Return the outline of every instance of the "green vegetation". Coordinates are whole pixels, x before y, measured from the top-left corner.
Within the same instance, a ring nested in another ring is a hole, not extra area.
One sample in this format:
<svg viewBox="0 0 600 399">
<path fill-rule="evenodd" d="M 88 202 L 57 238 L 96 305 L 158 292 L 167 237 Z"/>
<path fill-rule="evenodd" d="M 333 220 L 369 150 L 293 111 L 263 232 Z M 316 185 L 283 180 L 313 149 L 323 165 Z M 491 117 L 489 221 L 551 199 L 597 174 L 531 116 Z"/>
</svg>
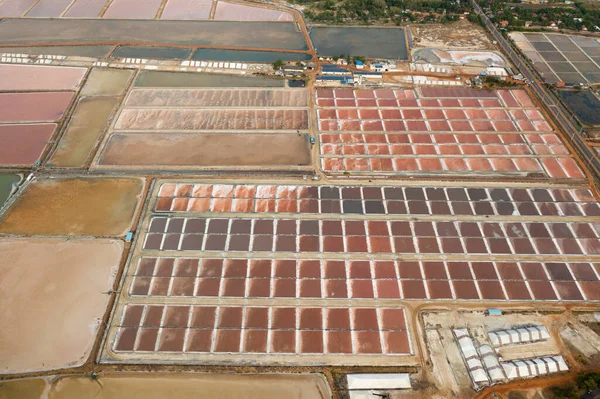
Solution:
<svg viewBox="0 0 600 399">
<path fill-rule="evenodd" d="M 552 394 L 557 398 L 572 399 L 579 399 L 580 395 L 574 383 L 572 383 L 562 386 L 553 387 L 551 390 Z"/>
<path fill-rule="evenodd" d="M 494 16 L 490 19 L 494 22 L 504 26 L 507 30 L 523 30 L 528 27 L 534 28 L 545 27 L 555 27 L 562 29 L 580 31 L 585 30 L 584 27 L 589 31 L 600 31 L 600 18 L 600 10 L 596 10 L 588 9 L 582 2 L 576 2 L 575 7 L 567 5 L 562 6 L 555 3 L 545 7 L 541 6 L 532 7 L 530 4 L 519 4 L 511 3 L 501 0 L 478 0 L 483 8 Z"/>
<path fill-rule="evenodd" d="M 485 76 L 482 80 L 483 84 L 491 88 L 494 87 L 512 87 L 516 86 L 516 82 L 508 81 L 504 80 L 499 77 L 495 76 Z"/>
<path fill-rule="evenodd" d="M 551 392 L 556 398 L 575 399 L 579 399 L 583 393 L 594 391 L 597 391 L 600 387 L 600 373 L 596 372 L 584 373 L 584 372 L 579 373 L 574 382 L 569 383 L 565 385 L 557 386 L 551 388 Z"/>
<path fill-rule="evenodd" d="M 598 389 L 600 385 L 600 373 L 596 372 L 586 373 L 581 372 L 578 375 L 575 382 L 577 386 L 580 390 L 590 391 Z"/>
<path fill-rule="evenodd" d="M 304 4 L 309 6 L 304 11 L 306 17 L 313 22 L 335 24 L 341 24 L 349 22 L 366 24 L 375 23 L 385 23 L 392 22 L 398 25 L 408 22 L 429 23 L 447 23 L 459 20 L 459 15 L 471 10 L 470 4 L 466 1 L 462 2 L 455 0 L 343 0 L 339 1 L 333 0 L 292 0 L 298 4 Z"/>
<path fill-rule="evenodd" d="M 486 28 L 483 18 L 478 14 L 472 13 L 468 15 L 468 19 L 471 23 L 478 24 L 482 27 Z"/>
<path fill-rule="evenodd" d="M 275 70 L 279 70 L 284 64 L 285 63 L 281 60 L 276 60 L 273 64 L 273 69 Z"/>
</svg>

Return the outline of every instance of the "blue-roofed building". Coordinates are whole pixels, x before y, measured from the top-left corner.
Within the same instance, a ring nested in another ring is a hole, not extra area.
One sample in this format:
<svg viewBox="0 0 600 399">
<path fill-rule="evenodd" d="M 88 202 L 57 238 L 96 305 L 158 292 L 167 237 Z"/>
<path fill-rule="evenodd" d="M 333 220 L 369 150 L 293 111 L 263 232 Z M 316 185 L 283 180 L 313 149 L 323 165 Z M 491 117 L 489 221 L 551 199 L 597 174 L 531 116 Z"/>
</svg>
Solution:
<svg viewBox="0 0 600 399">
<path fill-rule="evenodd" d="M 339 65 L 327 64 L 323 64 L 322 67 L 322 74 L 325 75 L 335 75 L 340 76 L 351 75 L 352 73 L 348 69 L 337 66 Z"/>
</svg>

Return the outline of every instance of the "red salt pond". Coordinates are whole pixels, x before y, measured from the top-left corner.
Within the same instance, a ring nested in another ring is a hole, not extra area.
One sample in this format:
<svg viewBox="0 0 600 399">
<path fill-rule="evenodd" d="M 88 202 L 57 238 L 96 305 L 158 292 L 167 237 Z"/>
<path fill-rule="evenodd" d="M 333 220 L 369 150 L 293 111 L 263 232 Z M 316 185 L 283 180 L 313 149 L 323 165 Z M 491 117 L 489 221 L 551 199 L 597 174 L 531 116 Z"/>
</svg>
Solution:
<svg viewBox="0 0 600 399">
<path fill-rule="evenodd" d="M 270 9 L 260 7 L 256 7 L 239 4 L 227 3 L 219 0 L 214 17 L 215 20 L 249 21 L 293 21 L 293 16 L 288 12 Z"/>
<path fill-rule="evenodd" d="M 31 7 L 35 2 L 35 0 L 6 0 L 0 3 L 0 17 L 19 17 Z"/>
<path fill-rule="evenodd" d="M 231 306 L 175 306 L 153 305 L 128 305 L 125 310 L 113 348 L 115 352 L 147 352 L 212 353 L 216 355 L 220 353 L 312 354 L 349 354 L 408 355 L 412 352 L 403 308 L 372 308 L 364 307 L 344 308 Z"/>
<path fill-rule="evenodd" d="M 68 67 L 40 66 L 24 65 L 0 65 L 0 75 L 2 78 L 0 81 L 0 91 L 37 90 L 43 91 L 76 89 L 86 72 L 86 68 Z"/>
<path fill-rule="evenodd" d="M 0 165 L 25 165 L 30 166 L 36 162 L 41 156 L 56 128 L 56 124 L 23 124 L 21 125 L 0 125 Z"/>
<path fill-rule="evenodd" d="M 145 0 L 142 2 L 135 0 L 114 0 L 109 7 L 103 16 L 104 18 L 119 19 L 154 19 L 163 0 Z"/>
<path fill-rule="evenodd" d="M 209 18 L 211 9 L 213 2 L 212 0 L 169 0 L 166 5 L 161 16 L 161 19 L 174 19 L 181 20 L 196 19 L 205 20 Z"/>
<path fill-rule="evenodd" d="M 76 0 L 74 3 L 65 14 L 64 17 L 75 18 L 94 18 L 98 16 L 106 4 L 106 0 Z"/>
<path fill-rule="evenodd" d="M 72 1 L 70 0 L 39 0 L 35 6 L 27 13 L 27 17 L 59 17 L 68 7 Z"/>
<path fill-rule="evenodd" d="M 74 92 L 36 92 L 34 93 L 0 93 L 0 122 L 48 122 L 57 121 L 61 119 L 69 105 L 74 95 Z"/>
</svg>

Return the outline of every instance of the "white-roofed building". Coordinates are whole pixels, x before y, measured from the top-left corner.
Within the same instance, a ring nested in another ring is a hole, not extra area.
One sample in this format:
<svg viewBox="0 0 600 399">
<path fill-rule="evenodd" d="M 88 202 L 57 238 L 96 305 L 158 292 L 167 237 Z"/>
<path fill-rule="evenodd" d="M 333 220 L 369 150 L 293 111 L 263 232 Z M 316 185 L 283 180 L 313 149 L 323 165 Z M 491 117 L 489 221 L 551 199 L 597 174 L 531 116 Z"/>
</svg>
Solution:
<svg viewBox="0 0 600 399">
<path fill-rule="evenodd" d="M 531 377 L 532 376 L 536 376 L 539 374 L 537 368 L 535 364 L 532 360 L 525 360 L 525 362 L 527 365 L 529 369 Z"/>
<path fill-rule="evenodd" d="M 481 385 L 488 385 L 489 381 L 486 373 L 483 368 L 478 368 L 480 369 L 470 370 L 470 374 L 472 379 L 476 384 Z"/>
<path fill-rule="evenodd" d="M 488 335 L 490 341 L 494 347 L 496 347 L 501 346 L 501 343 L 499 337 L 496 332 L 489 332 Z"/>
<path fill-rule="evenodd" d="M 502 330 L 503 331 L 498 331 L 497 334 L 499 338 L 501 345 L 508 345 L 511 343 L 510 336 L 506 331 Z"/>
<path fill-rule="evenodd" d="M 528 326 L 526 327 L 521 327 L 510 329 L 492 331 L 488 332 L 488 336 L 493 346 L 496 347 L 513 344 L 528 343 L 550 339 L 550 334 L 545 326 Z"/>
<path fill-rule="evenodd" d="M 554 359 L 558 365 L 559 370 L 562 371 L 568 371 L 569 368 L 568 367 L 566 363 L 566 362 L 562 356 L 555 356 L 551 358 Z"/>
<path fill-rule="evenodd" d="M 489 377 L 492 382 L 496 382 L 501 381 L 505 379 L 504 374 L 497 357 L 495 351 L 488 345 L 482 345 L 479 349 L 484 366 L 487 372 Z"/>
<path fill-rule="evenodd" d="M 510 380 L 518 378 L 529 378 L 541 375 L 563 371 L 568 371 L 568 366 L 562 356 L 554 356 L 552 357 L 544 357 L 528 359 L 524 359 L 501 363 L 501 366 L 507 378 Z"/>
<path fill-rule="evenodd" d="M 475 389 L 479 389 L 490 384 L 490 379 L 482 361 L 482 359 L 467 329 L 459 329 L 454 330 L 454 334 L 467 368 Z"/>
<path fill-rule="evenodd" d="M 538 358 L 534 358 L 533 361 L 536 365 L 538 370 L 538 373 L 541 375 L 547 374 L 548 373 L 548 369 L 545 362 L 542 359 Z"/>
<path fill-rule="evenodd" d="M 519 377 L 517 370 L 517 367 L 511 362 L 507 363 L 502 363 L 502 367 L 507 378 L 511 380 Z"/>
<path fill-rule="evenodd" d="M 519 336 L 519 341 L 522 342 L 527 342 L 532 341 L 532 339 L 531 334 L 529 330 L 525 328 L 519 328 L 515 330 L 518 332 Z"/>
</svg>

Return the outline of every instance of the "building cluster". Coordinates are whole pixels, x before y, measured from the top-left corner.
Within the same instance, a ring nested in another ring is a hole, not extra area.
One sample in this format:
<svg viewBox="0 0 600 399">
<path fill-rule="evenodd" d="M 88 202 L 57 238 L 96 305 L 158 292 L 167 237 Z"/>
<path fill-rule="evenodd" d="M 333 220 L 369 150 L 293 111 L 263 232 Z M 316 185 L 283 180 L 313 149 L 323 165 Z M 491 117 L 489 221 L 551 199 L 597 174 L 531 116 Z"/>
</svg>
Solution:
<svg viewBox="0 0 600 399">
<path fill-rule="evenodd" d="M 383 80 L 383 71 L 353 71 L 338 65 L 330 64 L 323 64 L 321 74 L 317 75 L 316 79 L 317 83 L 328 85 L 359 85 L 364 83 L 369 80 Z"/>
<path fill-rule="evenodd" d="M 565 371 L 569 369 L 563 357 L 557 355 L 518 359 L 503 361 L 498 352 L 498 348 L 512 345 L 529 344 L 549 340 L 551 337 L 546 327 L 541 325 L 534 326 L 518 326 L 513 328 L 488 332 L 489 344 L 487 343 L 477 346 L 468 329 L 464 328 L 452 330 L 459 348 L 474 388 L 479 390 L 486 386 L 518 378 L 529 378 L 541 375 Z"/>
</svg>

